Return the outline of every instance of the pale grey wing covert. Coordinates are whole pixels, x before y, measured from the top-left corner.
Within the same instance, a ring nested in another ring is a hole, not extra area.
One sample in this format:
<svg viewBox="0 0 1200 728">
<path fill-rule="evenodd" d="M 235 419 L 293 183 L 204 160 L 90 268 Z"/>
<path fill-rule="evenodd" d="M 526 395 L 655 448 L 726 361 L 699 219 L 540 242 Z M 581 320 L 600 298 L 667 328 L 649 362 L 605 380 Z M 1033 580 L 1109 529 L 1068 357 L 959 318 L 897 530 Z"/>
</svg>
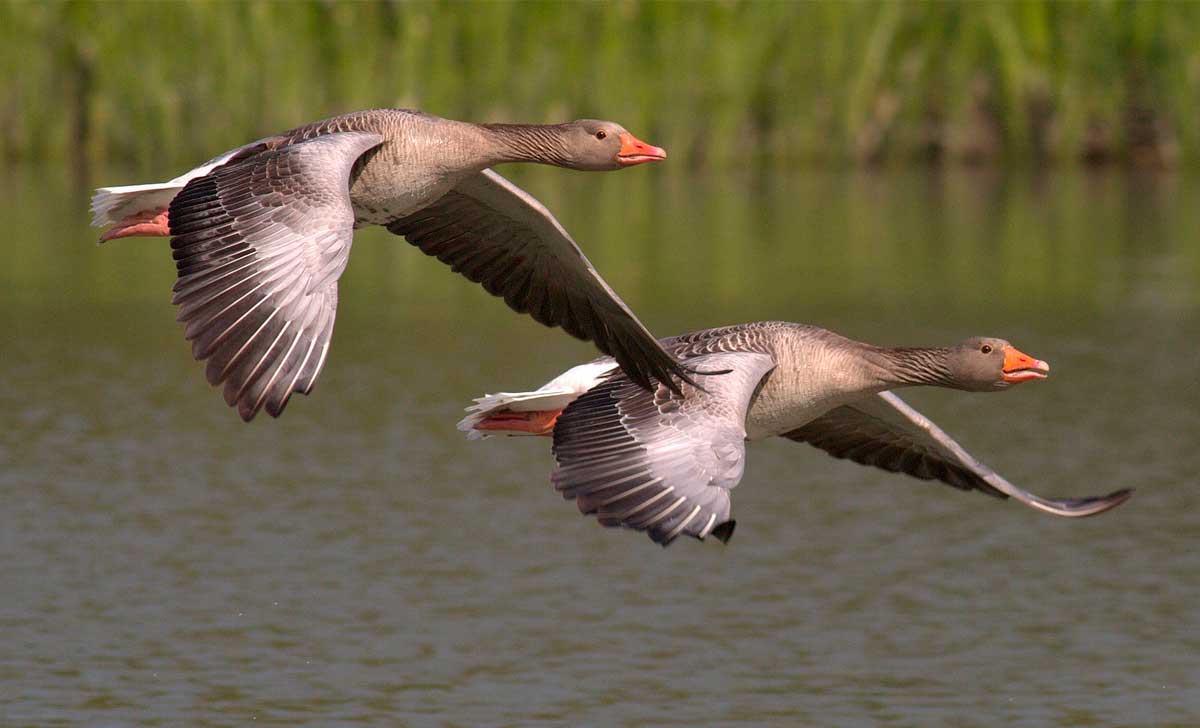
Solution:
<svg viewBox="0 0 1200 728">
<path fill-rule="evenodd" d="M 173 297 L 197 359 L 207 360 L 206 373 L 210 384 L 224 383 L 224 398 L 248 422 L 264 405 L 270 415 L 279 416 L 293 392 L 310 392 L 328 353 L 337 305 L 337 281 L 346 266 L 352 241 L 354 219 L 349 194 L 350 169 L 362 154 L 384 141 L 375 133 L 347 132 L 326 135 L 273 150 L 262 151 L 228 163 L 191 182 L 170 202 L 169 217 L 178 276 Z"/>
<path fill-rule="evenodd" d="M 647 531 L 652 540 L 665 546 L 683 533 L 703 540 L 710 533 L 725 541 L 732 534 L 730 491 L 741 479 L 744 468 L 746 414 L 752 398 L 775 363 L 770 355 L 755 353 L 723 353 L 699 356 L 689 361 L 704 370 L 731 371 L 721 375 L 697 375 L 697 383 L 703 390 L 686 384 L 682 396 L 659 384 L 653 391 L 641 389 L 620 373 L 596 386 L 570 404 L 556 422 L 553 434 L 553 451 L 557 465 L 550 478 L 565 498 L 574 499 L 582 514 L 595 514 L 601 524 Z"/>
<path fill-rule="evenodd" d="M 675 377 L 688 382 L 691 371 L 668 353 L 599 274 L 556 218 L 538 200 L 490 169 L 468 177 L 440 199 L 422 209 L 387 225 L 388 229 L 486 289 L 520 313 L 527 313 L 544 325 L 562 327 L 569 335 L 593 342 L 601 351 L 614 357 L 623 370 L 636 383 L 648 389 L 654 379 L 679 392 Z"/>
<path fill-rule="evenodd" d="M 1016 486 L 973 457 L 958 443 L 933 423 L 891 392 L 883 392 L 837 408 L 805 425 L 781 436 L 797 441 L 810 443 L 836 457 L 894 472 L 901 472 L 924 480 L 937 480 L 964 490 L 976 489 L 1001 498 L 1010 496 L 1036 509 L 1062 517 L 1081 517 L 1099 514 L 1121 504 L 1132 495 L 1132 489 L 1122 489 L 1104 496 L 1054 499 L 1043 498 Z"/>
</svg>

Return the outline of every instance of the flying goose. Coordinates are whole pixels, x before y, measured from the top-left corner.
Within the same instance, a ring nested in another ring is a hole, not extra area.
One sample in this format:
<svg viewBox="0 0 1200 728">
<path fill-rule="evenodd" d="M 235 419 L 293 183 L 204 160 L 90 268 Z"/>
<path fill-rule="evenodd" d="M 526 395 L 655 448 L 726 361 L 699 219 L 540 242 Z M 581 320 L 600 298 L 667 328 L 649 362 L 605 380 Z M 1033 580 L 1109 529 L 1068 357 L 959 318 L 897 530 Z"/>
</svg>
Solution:
<svg viewBox="0 0 1200 728">
<path fill-rule="evenodd" d="M 666 158 L 666 151 L 640 141 L 617 123 L 586 119 L 560 124 L 474 124 L 401 109 L 376 109 L 342 115 L 302 126 L 234 149 L 166 183 L 100 188 L 92 198 L 93 225 L 112 225 L 100 242 L 133 236 L 170 236 L 178 273 L 173 297 L 196 359 L 207 360 L 206 375 L 212 385 L 224 384 L 224 398 L 248 422 L 262 407 L 278 418 L 293 392 L 309 393 L 327 357 L 337 304 L 337 281 L 347 264 L 354 228 L 381 224 L 542 324 L 560 327 L 612 356 L 633 382 L 650 389 L 654 379 L 676 392 L 689 377 L 597 272 L 571 237 L 544 205 L 488 167 L 505 162 L 531 162 L 589 171 L 614 170 Z"/>
<path fill-rule="evenodd" d="M 683 534 L 703 539 L 710 534 L 725 542 L 733 533 L 730 492 L 743 476 L 746 441 L 778 436 L 819 447 L 835 457 L 1002 498 L 1012 497 L 1031 507 L 1057 516 L 1080 517 L 1103 513 L 1130 498 L 1132 488 L 1097 497 L 1045 499 L 1016 486 L 970 455 L 960 444 L 889 390 L 907 386 L 937 386 L 976 392 L 993 392 L 1048 376 L 1049 364 L 1025 355 L 1000 338 L 972 338 L 950 348 L 888 348 L 861 343 L 816 326 L 783 322 L 758 322 L 700 331 L 662 340 L 665 349 L 697 369 L 729 372 L 721 376 L 699 375 L 679 393 L 659 385 L 653 392 L 636 386 L 606 357 L 575 367 L 533 392 L 495 394 L 478 398 L 458 427 L 474 439 L 493 434 L 552 436 L 556 466 L 550 477 L 555 489 L 605 526 L 621 526 L 643 531 L 664 547 Z"/>
</svg>

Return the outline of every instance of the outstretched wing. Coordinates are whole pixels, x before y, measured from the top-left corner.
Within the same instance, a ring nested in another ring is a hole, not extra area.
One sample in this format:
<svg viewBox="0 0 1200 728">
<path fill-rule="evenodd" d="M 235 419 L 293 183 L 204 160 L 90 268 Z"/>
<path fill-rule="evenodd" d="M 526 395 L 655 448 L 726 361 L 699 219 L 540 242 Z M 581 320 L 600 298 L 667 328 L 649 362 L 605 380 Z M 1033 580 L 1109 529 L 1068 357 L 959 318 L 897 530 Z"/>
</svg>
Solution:
<svg viewBox="0 0 1200 728">
<path fill-rule="evenodd" d="M 647 531 L 654 541 L 666 546 L 682 533 L 702 539 L 711 533 L 726 541 L 733 529 L 729 491 L 741 480 L 744 467 L 745 418 L 748 407 L 762 380 L 776 366 L 772 356 L 756 353 L 723 353 L 700 356 L 690 361 L 704 370 L 730 372 L 719 376 L 697 375 L 697 383 L 703 390 L 687 384 L 679 395 L 660 384 L 652 392 L 638 387 L 621 374 L 598 385 L 569 405 L 555 423 L 553 450 L 557 465 L 550 479 L 566 499 L 575 499 L 581 513 L 595 515 L 603 526 L 621 526 Z"/>
<path fill-rule="evenodd" d="M 328 350 L 337 306 L 337 281 L 347 263 L 353 232 L 353 215 L 349 194 L 349 175 L 357 158 L 383 141 L 378 133 L 346 132 L 326 135 L 233 161 L 193 180 L 172 200 L 168 213 L 178 274 L 173 297 L 197 359 L 207 360 L 206 375 L 212 385 L 224 383 L 224 398 L 248 422 L 264 405 L 270 415 L 279 417 L 293 391 L 308 394 L 321 370 Z"/>
<path fill-rule="evenodd" d="M 592 266 L 582 251 L 553 215 L 538 200 L 490 169 L 466 179 L 433 204 L 387 225 L 391 232 L 401 235 L 428 255 L 434 256 L 505 302 L 518 313 L 527 313 L 546 326 L 560 326 L 572 336 L 593 342 L 602 351 L 614 357 L 633 382 L 650 389 L 652 378 L 678 393 L 680 389 L 673 377 L 688 381 L 689 371 L 668 353 Z"/>
<path fill-rule="evenodd" d="M 939 481 L 964 490 L 976 489 L 997 497 L 1012 497 L 1031 507 L 1062 517 L 1080 517 L 1098 514 L 1121 504 L 1132 495 L 1133 489 L 1122 489 L 1104 496 L 1056 499 L 1046 499 L 1015 486 L 972 456 L 946 433 L 891 392 L 884 392 L 837 408 L 796 430 L 786 433 L 783 437 L 813 445 L 836 457 L 894 472 L 902 472 L 921 479 Z"/>
</svg>

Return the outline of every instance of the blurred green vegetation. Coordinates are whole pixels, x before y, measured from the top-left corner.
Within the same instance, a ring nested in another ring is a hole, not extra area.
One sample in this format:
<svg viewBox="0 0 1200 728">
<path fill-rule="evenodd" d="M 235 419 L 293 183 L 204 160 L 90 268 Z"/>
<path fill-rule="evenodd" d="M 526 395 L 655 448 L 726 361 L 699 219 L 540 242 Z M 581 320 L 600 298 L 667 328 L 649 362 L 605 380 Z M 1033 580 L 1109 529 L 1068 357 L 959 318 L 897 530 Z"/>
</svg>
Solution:
<svg viewBox="0 0 1200 728">
<path fill-rule="evenodd" d="M 404 106 L 471 120 L 552 121 L 588 115 L 616 119 L 692 166 L 950 160 L 1036 163 L 1117 160 L 1166 165 L 1200 156 L 1200 2 L 1009 2 L 594 2 L 83 2 L 0 0 L 0 155 L 7 159 L 131 162 L 144 172 L 174 170 L 259 136 L 343 111 L 376 106 Z"/>
</svg>

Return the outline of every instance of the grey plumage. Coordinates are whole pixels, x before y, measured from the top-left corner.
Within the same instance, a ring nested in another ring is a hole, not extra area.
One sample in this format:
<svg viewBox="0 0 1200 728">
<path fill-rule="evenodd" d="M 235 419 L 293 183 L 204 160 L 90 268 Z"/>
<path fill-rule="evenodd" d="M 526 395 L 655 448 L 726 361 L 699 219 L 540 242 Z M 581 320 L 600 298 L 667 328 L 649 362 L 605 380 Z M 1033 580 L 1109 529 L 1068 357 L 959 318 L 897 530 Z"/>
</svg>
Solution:
<svg viewBox="0 0 1200 728">
<path fill-rule="evenodd" d="M 327 354 L 336 310 L 338 278 L 345 267 L 355 226 L 382 224 L 543 324 L 558 327 L 610 354 L 639 386 L 650 387 L 655 379 L 675 391 L 691 375 L 660 344 L 597 272 L 553 215 L 527 193 L 485 167 L 504 161 L 535 162 L 588 170 L 619 169 L 626 131 L 613 123 L 587 120 L 555 125 L 477 125 L 406 110 L 376 109 L 325 119 L 239 147 L 166 184 L 99 189 L 93 203 L 96 224 L 121 223 L 124 217 L 151 211 L 169 199 L 168 217 L 179 274 L 174 297 L 196 358 L 206 359 L 209 382 L 225 384 L 225 398 L 248 421 L 262 408 L 278 417 L 293 392 L 309 393 Z M 598 136 L 592 130 L 602 126 L 612 133 Z"/>
<path fill-rule="evenodd" d="M 554 429 L 553 451 L 557 465 L 550 478 L 565 498 L 574 499 L 582 513 L 595 514 L 601 524 L 647 531 L 653 540 L 665 546 L 684 533 L 702 539 L 730 519 L 729 490 L 740 481 L 744 469 L 746 411 L 752 395 L 765 374 L 776 365 L 769 355 L 754 353 L 719 353 L 699 355 L 692 363 L 705 370 L 731 370 L 730 374 L 697 377 L 700 388 L 686 386 L 680 395 L 660 385 L 652 392 L 635 386 L 625 376 L 616 376 L 585 393 L 566 408 Z"/>
<path fill-rule="evenodd" d="M 513 393 L 484 397 L 459 427 L 480 425 L 511 402 L 525 412 L 538 410 L 539 398 L 551 412 L 576 395 L 553 424 L 555 466 L 551 479 L 556 489 L 603 525 L 641 529 L 663 546 L 681 535 L 727 539 L 733 532 L 730 492 L 743 476 L 746 440 L 778 436 L 809 443 L 839 458 L 1002 498 L 1012 497 L 1035 509 L 1063 517 L 1091 516 L 1118 506 L 1131 496 L 1132 488 L 1097 497 L 1046 499 L 1015 486 L 969 454 L 960 444 L 888 389 L 925 383 L 969 391 L 997 391 L 1010 384 L 1005 369 L 1010 344 L 1000 339 L 976 338 L 950 348 L 882 348 L 855 341 L 818 327 L 784 322 L 759 322 L 695 332 L 661 340 L 665 349 L 698 370 L 730 369 L 725 376 L 697 378 L 702 390 L 689 386 L 675 394 L 660 386 L 651 392 L 638 388 L 619 370 L 606 368 L 604 358 L 568 371 L 537 392 Z"/>
<path fill-rule="evenodd" d="M 263 406 L 277 417 L 294 391 L 309 392 L 323 365 L 330 343 L 337 303 L 337 281 L 348 260 L 353 230 L 353 218 L 347 182 L 351 167 L 361 154 L 384 140 L 377 134 L 352 132 L 320 137 L 232 162 L 190 182 L 171 202 L 172 246 L 178 272 L 173 298 L 197 359 L 207 359 L 206 374 L 210 384 L 224 383 L 224 400 L 248 420 Z"/>
<path fill-rule="evenodd" d="M 923 434 L 911 425 L 897 422 L 891 398 L 899 400 L 894 394 L 886 393 L 890 399 L 884 399 L 882 394 L 875 397 L 866 397 L 861 401 L 838 407 L 802 426 L 779 436 L 798 442 L 806 442 L 836 458 L 850 460 L 858 464 L 875 467 L 891 472 L 903 473 L 924 480 L 936 480 L 962 490 L 976 489 L 998 498 L 1007 497 L 955 459 L 933 438 Z M 886 407 L 893 410 L 892 418 L 879 411 Z"/>
</svg>

